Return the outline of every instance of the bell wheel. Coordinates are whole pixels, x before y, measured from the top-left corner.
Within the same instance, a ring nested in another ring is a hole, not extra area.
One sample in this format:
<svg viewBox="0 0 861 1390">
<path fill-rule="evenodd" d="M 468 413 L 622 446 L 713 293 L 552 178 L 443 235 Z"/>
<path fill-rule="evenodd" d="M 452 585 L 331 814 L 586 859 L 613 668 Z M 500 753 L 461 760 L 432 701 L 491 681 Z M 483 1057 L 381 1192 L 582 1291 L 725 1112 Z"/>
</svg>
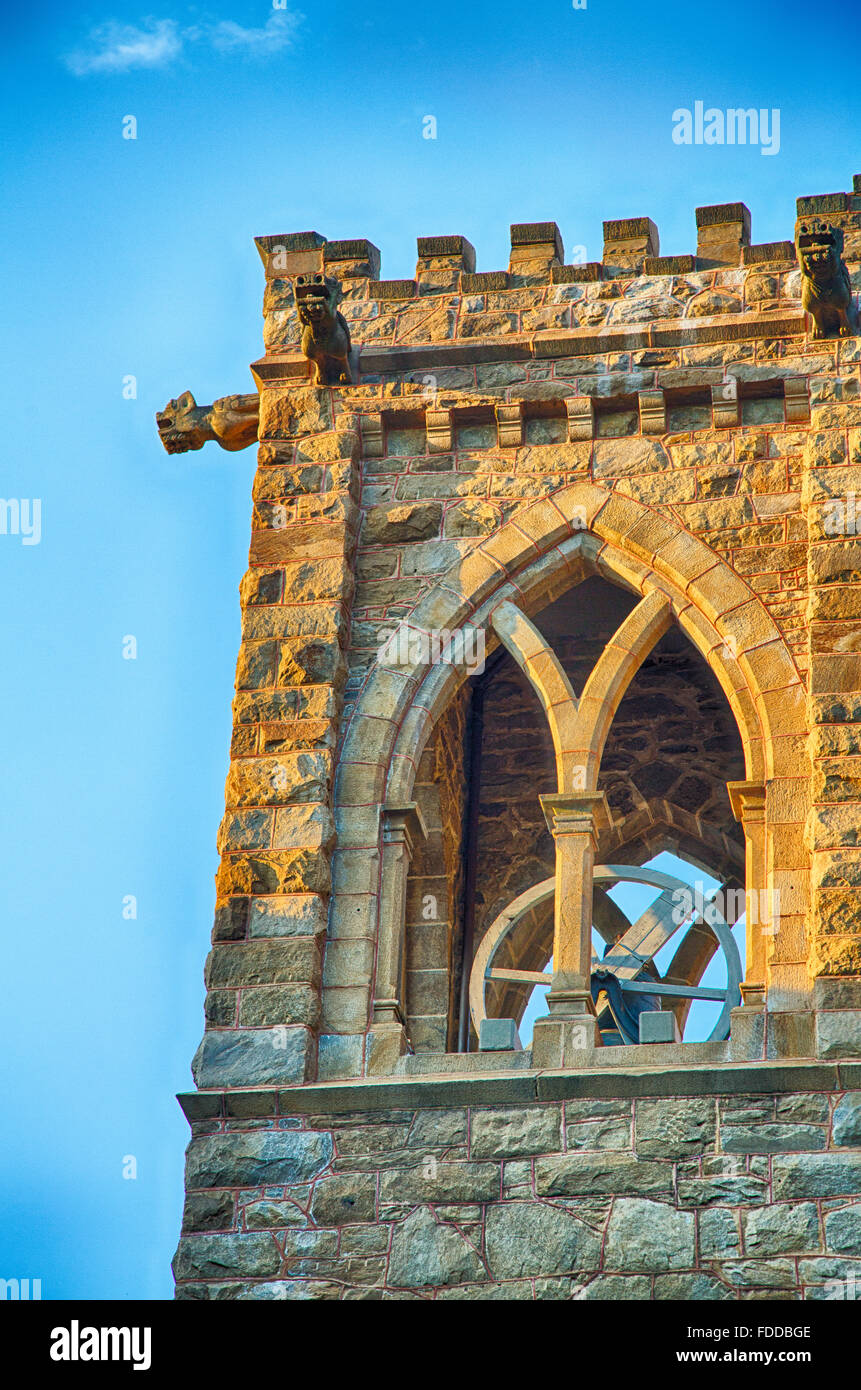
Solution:
<svg viewBox="0 0 861 1390">
<path fill-rule="evenodd" d="M 738 947 L 729 924 L 714 901 L 696 902 L 687 881 L 654 868 L 607 864 L 594 869 L 595 901 L 593 915 L 599 935 L 604 936 L 604 952 L 592 956 L 592 994 L 603 1042 L 609 1045 L 630 1045 L 639 1042 L 639 1017 L 645 1010 L 672 1009 L 682 1025 L 694 1000 L 721 1005 L 708 1040 L 723 1040 L 729 1036 L 731 1010 L 740 1003 L 740 988 L 743 972 Z M 470 1012 L 476 1033 L 487 1014 L 487 987 L 491 982 L 551 986 L 553 975 L 545 971 L 521 970 L 502 962 L 500 950 L 520 925 L 547 912 L 555 891 L 555 879 L 551 876 L 520 894 L 492 923 L 479 944 L 470 975 Z M 658 888 L 659 892 L 648 908 L 631 923 L 606 892 L 622 882 Z M 727 983 L 714 986 L 701 984 L 707 966 L 717 952 L 724 957 Z M 655 960 L 672 940 L 674 945 L 672 958 L 662 974 Z"/>
</svg>

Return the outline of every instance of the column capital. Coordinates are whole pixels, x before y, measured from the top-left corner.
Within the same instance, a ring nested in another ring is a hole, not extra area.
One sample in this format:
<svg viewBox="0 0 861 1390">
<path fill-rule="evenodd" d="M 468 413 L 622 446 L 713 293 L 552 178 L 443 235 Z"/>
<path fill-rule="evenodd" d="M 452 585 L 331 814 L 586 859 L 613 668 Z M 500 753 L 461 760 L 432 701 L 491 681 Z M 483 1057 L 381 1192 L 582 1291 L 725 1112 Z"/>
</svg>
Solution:
<svg viewBox="0 0 861 1390">
<path fill-rule="evenodd" d="M 760 819 L 764 816 L 766 792 L 766 783 L 744 780 L 726 783 L 735 820 L 743 825 Z"/>
<path fill-rule="evenodd" d="M 554 793 L 542 794 L 539 798 L 548 827 L 553 835 L 577 833 L 590 833 L 609 824 L 610 816 L 605 792 Z"/>
<path fill-rule="evenodd" d="M 399 842 L 405 845 L 408 853 L 412 856 L 415 845 L 428 839 L 428 830 L 419 805 L 415 802 L 400 804 L 386 804 L 383 808 L 383 839 L 388 842 Z"/>
</svg>

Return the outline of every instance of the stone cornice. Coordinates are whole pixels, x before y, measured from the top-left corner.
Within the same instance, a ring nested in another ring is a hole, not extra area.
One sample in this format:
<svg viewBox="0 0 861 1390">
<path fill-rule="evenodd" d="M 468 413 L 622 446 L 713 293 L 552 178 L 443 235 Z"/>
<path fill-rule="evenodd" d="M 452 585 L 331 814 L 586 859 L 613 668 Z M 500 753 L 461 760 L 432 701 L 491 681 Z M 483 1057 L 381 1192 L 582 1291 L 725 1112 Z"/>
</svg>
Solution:
<svg viewBox="0 0 861 1390">
<path fill-rule="evenodd" d="M 177 1098 L 189 1122 L 226 1118 L 259 1118 L 300 1114 L 324 1114 L 456 1106 L 510 1104 L 578 1098 L 606 1098 L 648 1096 L 705 1096 L 861 1089 L 861 1062 L 828 1063 L 800 1061 L 687 1066 L 626 1067 L 571 1071 L 540 1071 L 536 1070 L 467 1076 L 438 1075 L 337 1081 L 282 1088 L 181 1093 Z"/>
<path fill-rule="evenodd" d="M 417 345 L 360 346 L 360 372 L 366 376 L 492 362 L 526 361 L 566 357 L 581 357 L 653 348 L 698 346 L 784 337 L 801 337 L 807 332 L 804 313 L 792 314 L 735 314 L 722 321 L 679 322 L 675 320 L 658 320 L 641 328 L 627 329 L 544 331 L 525 336 L 463 339 Z M 299 351 L 269 354 L 252 363 L 250 369 L 259 387 L 277 382 L 308 379 L 308 363 Z"/>
</svg>

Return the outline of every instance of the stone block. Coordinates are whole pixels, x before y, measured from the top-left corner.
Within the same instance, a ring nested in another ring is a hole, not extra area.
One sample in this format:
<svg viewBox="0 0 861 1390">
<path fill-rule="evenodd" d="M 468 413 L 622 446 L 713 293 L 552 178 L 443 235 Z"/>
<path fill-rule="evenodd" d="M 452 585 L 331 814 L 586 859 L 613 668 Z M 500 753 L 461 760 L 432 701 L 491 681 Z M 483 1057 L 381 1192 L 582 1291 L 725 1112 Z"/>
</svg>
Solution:
<svg viewBox="0 0 861 1390">
<path fill-rule="evenodd" d="M 793 1261 L 778 1259 L 764 1260 L 741 1260 L 724 1262 L 718 1268 L 725 1279 L 736 1288 L 764 1289 L 769 1288 L 785 1289 L 794 1287 L 796 1282 L 795 1266 Z"/>
<path fill-rule="evenodd" d="M 750 210 L 742 203 L 706 206 L 695 209 L 698 238 L 697 259 L 702 269 L 722 266 L 739 266 L 741 262 L 742 248 L 750 245 L 751 225 Z"/>
<path fill-rule="evenodd" d="M 814 1029 L 814 1016 L 811 1012 L 777 1011 L 768 1014 L 767 1023 L 767 1043 L 766 1054 L 768 1058 L 797 1057 L 811 1057 L 815 1055 Z"/>
<path fill-rule="evenodd" d="M 678 1203 L 684 1207 L 700 1207 L 723 1206 L 730 1204 L 749 1204 L 766 1202 L 768 1198 L 768 1188 L 766 1182 L 752 1174 L 722 1174 L 709 1177 L 686 1179 L 680 1177 L 678 1185 Z"/>
<path fill-rule="evenodd" d="M 324 1081 L 357 1076 L 361 1073 L 364 1035 L 321 1034 L 318 1040 L 318 1079 Z"/>
<path fill-rule="evenodd" d="M 756 1208 L 741 1213 L 745 1252 L 749 1256 L 767 1256 L 817 1252 L 821 1247 L 818 1211 L 814 1202 L 796 1204 L 777 1203 L 772 1206 Z"/>
<path fill-rule="evenodd" d="M 211 988 L 225 988 L 245 986 L 312 982 L 320 983 L 320 946 L 316 937 L 301 937 L 218 945 L 212 948 L 207 962 L 205 974 L 207 986 Z"/>
<path fill-rule="evenodd" d="M 465 1144 L 467 1136 L 467 1116 L 465 1110 L 430 1109 L 417 1111 L 407 1142 L 409 1146 L 423 1151 L 429 1148 Z M 474 1118 L 485 1113 L 494 1114 L 493 1110 L 486 1112 L 476 1108 L 473 1112 Z"/>
<path fill-rule="evenodd" d="M 670 1164 L 635 1159 L 628 1155 L 609 1152 L 598 1155 L 593 1153 L 579 1153 L 550 1157 L 538 1157 L 535 1162 L 536 1190 L 540 1196 L 578 1196 L 642 1194 L 671 1195 L 673 1187 L 673 1172 Z"/>
<path fill-rule="evenodd" d="M 604 1245 L 604 1267 L 608 1270 L 634 1270 L 654 1272 L 688 1268 L 695 1263 L 695 1218 L 693 1214 L 677 1210 L 667 1204 L 644 1199 L 623 1197 L 614 1201 Z"/>
<path fill-rule="evenodd" d="M 559 1151 L 562 1147 L 561 1124 L 561 1106 L 530 1106 L 493 1109 L 477 1109 L 472 1112 L 470 1139 L 470 1154 L 473 1159 L 506 1158 Z"/>
<path fill-rule="evenodd" d="M 424 1165 L 406 1169 L 393 1169 L 382 1173 L 380 1181 L 380 1203 L 425 1202 L 483 1202 L 497 1200 L 500 1189 L 500 1167 L 498 1163 L 471 1162 L 439 1162 L 432 1165 Z"/>
<path fill-rule="evenodd" d="M 631 1150 L 631 1127 L 629 1117 L 616 1119 L 599 1119 L 569 1124 L 566 1131 L 568 1150 Z"/>
<path fill-rule="evenodd" d="M 333 1159 L 334 1147 L 331 1135 L 324 1131 L 267 1130 L 261 1131 L 234 1132 L 191 1139 L 186 1158 L 186 1182 L 189 1190 L 226 1187 L 257 1187 L 265 1185 L 287 1185 L 309 1181 L 324 1171 Z"/>
<path fill-rule="evenodd" d="M 516 1023 L 514 1019 L 486 1018 L 481 1020 L 479 1034 L 479 1050 L 491 1052 L 506 1051 L 521 1051 L 522 1047 Z"/>
<path fill-rule="evenodd" d="M 244 1209 L 245 1226 L 249 1230 L 283 1229 L 289 1227 L 305 1227 L 308 1217 L 296 1203 L 289 1201 L 267 1199 L 247 1204 Z"/>
<path fill-rule="evenodd" d="M 850 1092 L 841 1097 L 834 1110 L 832 1122 L 832 1144 L 837 1147 L 861 1147 L 861 1092 Z"/>
<path fill-rule="evenodd" d="M 803 1150 L 820 1150 L 826 1147 L 826 1132 L 824 1127 L 802 1124 L 762 1124 L 747 1126 L 724 1123 L 721 1130 L 721 1144 L 724 1152 L 730 1154 L 767 1153 L 782 1153 Z"/>
<path fill-rule="evenodd" d="M 731 1010 L 730 1053 L 733 1061 L 751 1061 L 765 1058 L 765 1008 L 744 1006 Z"/>
<path fill-rule="evenodd" d="M 828 1250 L 840 1254 L 854 1256 L 861 1256 L 861 1202 L 828 1212 L 825 1217 L 826 1246 Z"/>
<path fill-rule="evenodd" d="M 776 1154 L 772 1161 L 773 1169 L 773 1194 L 775 1200 L 802 1198 L 828 1198 L 861 1193 L 861 1152 L 818 1153 Z"/>
<path fill-rule="evenodd" d="M 581 1272 L 598 1269 L 601 1250 L 600 1238 L 583 1222 L 562 1208 L 546 1203 L 527 1201 L 496 1203 L 488 1209 L 486 1221 L 486 1252 L 491 1278 L 503 1279 Z"/>
<path fill-rule="evenodd" d="M 699 1217 L 699 1245 L 702 1258 L 721 1258 L 740 1252 L 740 1239 L 736 1213 L 728 1208 L 715 1207 L 704 1210 Z"/>
<path fill-rule="evenodd" d="M 701 1273 L 685 1273 L 681 1274 L 660 1274 L 655 1277 L 654 1288 L 654 1300 L 691 1301 L 725 1301 L 734 1299 L 733 1291 L 715 1277 Z"/>
<path fill-rule="evenodd" d="M 675 1098 L 669 1099 L 645 1099 L 636 1101 L 635 1120 L 635 1142 L 637 1154 L 642 1157 L 667 1158 L 682 1158 L 714 1149 L 716 1140 L 716 1102 L 709 1098 Z"/>
<path fill-rule="evenodd" d="M 411 1288 L 457 1284 L 475 1281 L 485 1281 L 487 1277 L 484 1266 L 475 1248 L 453 1225 L 438 1222 L 428 1207 L 423 1205 L 394 1227 L 388 1273 L 388 1283 L 393 1286 Z"/>
<path fill-rule="evenodd" d="M 680 1043 L 682 1039 L 675 1014 L 669 1010 L 650 1010 L 639 1014 L 639 1043 Z"/>
<path fill-rule="evenodd" d="M 604 240 L 602 262 L 605 275 L 613 276 L 642 273 L 646 259 L 660 256 L 660 244 L 657 226 L 648 217 L 639 217 L 626 219 L 603 221 L 603 236 Z"/>
<path fill-rule="evenodd" d="M 861 1010 L 841 1011 L 816 1012 L 815 1016 L 816 1055 L 824 1059 L 855 1058 L 861 1057 Z"/>
<path fill-rule="evenodd" d="M 281 1255 L 277 1245 L 269 1234 L 241 1234 L 195 1235 L 182 1237 L 174 1263 L 174 1272 L 177 1280 L 201 1278 L 222 1279 L 238 1276 L 270 1276 L 277 1273 L 281 1266 Z"/>
<path fill-rule="evenodd" d="M 343 1225 L 373 1221 L 376 1215 L 376 1176 L 352 1173 L 324 1178 L 315 1184 L 311 1212 L 314 1221 L 321 1226 L 339 1227 Z"/>
<path fill-rule="evenodd" d="M 303 1026 L 282 1026 L 272 1029 L 230 1029 L 206 1032 L 192 1063 L 192 1072 L 197 1086 L 202 1089 L 249 1086 L 259 1084 L 295 1084 L 307 1079 L 313 1054 L 311 1033 Z"/>
<path fill-rule="evenodd" d="M 183 1213 L 182 1224 L 182 1232 L 198 1232 L 228 1230 L 234 1224 L 235 1208 L 234 1196 L 231 1192 L 207 1192 L 190 1193 L 186 1196 Z"/>
</svg>

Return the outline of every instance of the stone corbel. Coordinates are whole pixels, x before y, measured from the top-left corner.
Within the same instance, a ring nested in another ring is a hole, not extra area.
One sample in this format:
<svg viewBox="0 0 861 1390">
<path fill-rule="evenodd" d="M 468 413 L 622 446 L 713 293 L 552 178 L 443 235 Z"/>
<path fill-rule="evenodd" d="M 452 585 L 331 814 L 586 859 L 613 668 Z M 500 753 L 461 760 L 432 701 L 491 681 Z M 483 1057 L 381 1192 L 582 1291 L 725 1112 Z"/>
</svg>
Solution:
<svg viewBox="0 0 861 1390">
<path fill-rule="evenodd" d="M 523 420 L 523 406 L 521 401 L 513 404 L 504 404 L 496 405 L 495 412 L 497 426 L 498 444 L 500 448 L 514 448 L 522 446 L 524 433 Z"/>
<path fill-rule="evenodd" d="M 215 440 L 224 450 L 235 451 L 244 449 L 257 441 L 259 422 L 259 394 L 233 395 L 218 399 L 211 406 L 198 406 L 192 393 L 186 390 L 179 398 L 171 400 L 162 412 L 156 413 L 156 422 L 161 440 L 168 454 L 200 450 L 206 441 Z"/>
<path fill-rule="evenodd" d="M 453 426 L 451 410 L 429 409 L 426 412 L 426 424 L 427 450 L 428 454 L 438 454 L 450 452 L 453 446 Z"/>
<path fill-rule="evenodd" d="M 737 382 L 729 377 L 726 381 L 712 387 L 713 427 L 717 429 L 731 428 L 739 426 L 741 419 Z"/>
<path fill-rule="evenodd" d="M 591 396 L 568 397 L 565 402 L 568 421 L 568 437 L 571 442 L 590 440 L 594 437 L 594 402 Z"/>
<path fill-rule="evenodd" d="M 639 391 L 639 411 L 642 434 L 655 435 L 661 435 L 666 433 L 666 410 L 665 397 L 663 389 Z"/>
</svg>

